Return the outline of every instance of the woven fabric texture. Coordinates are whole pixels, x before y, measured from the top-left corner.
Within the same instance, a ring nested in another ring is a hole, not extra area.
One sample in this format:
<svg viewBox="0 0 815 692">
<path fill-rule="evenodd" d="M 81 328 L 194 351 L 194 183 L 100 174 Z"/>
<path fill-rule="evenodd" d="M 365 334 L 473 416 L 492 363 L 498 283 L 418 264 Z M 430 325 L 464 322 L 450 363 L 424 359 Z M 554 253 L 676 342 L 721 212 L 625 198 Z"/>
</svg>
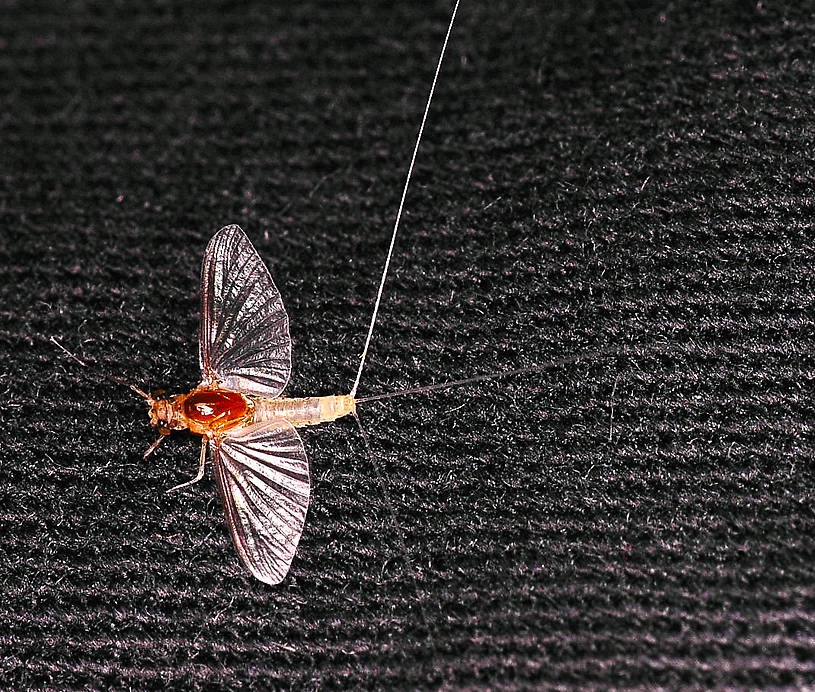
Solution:
<svg viewBox="0 0 815 692">
<path fill-rule="evenodd" d="M 14 690 L 427 689 L 789 688 L 815 685 L 814 256 L 815 28 L 811 2 L 463 2 L 432 110 L 359 396 L 564 360 L 540 372 L 359 406 L 372 458 L 352 418 L 303 432 L 313 474 L 313 497 L 298 555 L 280 587 L 263 586 L 242 570 L 228 536 L 212 476 L 180 494 L 163 492 L 195 474 L 199 440 L 177 433 L 145 461 L 141 454 L 155 438 L 141 399 L 70 362 L 48 339 L 53 336 L 105 370 L 151 390 L 186 391 L 196 384 L 200 261 L 209 237 L 227 223 L 241 224 L 270 268 L 289 312 L 295 348 L 290 396 L 347 393 L 355 376 L 405 170 L 451 7 L 450 2 L 306 2 L 2 3 L 0 10 L 0 435 L 0 685 Z"/>
</svg>

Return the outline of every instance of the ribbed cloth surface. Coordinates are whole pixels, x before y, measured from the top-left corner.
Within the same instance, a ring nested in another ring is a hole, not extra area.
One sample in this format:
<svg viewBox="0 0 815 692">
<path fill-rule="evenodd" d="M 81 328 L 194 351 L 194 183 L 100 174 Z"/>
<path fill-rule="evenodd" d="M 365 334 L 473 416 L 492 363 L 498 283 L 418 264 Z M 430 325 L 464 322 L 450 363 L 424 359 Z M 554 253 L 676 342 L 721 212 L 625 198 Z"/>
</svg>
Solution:
<svg viewBox="0 0 815 692">
<path fill-rule="evenodd" d="M 295 361 L 290 396 L 347 393 L 353 381 L 401 187 L 451 3 L 313 2 L 297 3 L 2 3 L 0 34 L 0 685 L 9 689 L 546 689 L 794 687 L 815 686 L 815 496 L 813 408 L 815 21 L 811 2 L 464 2 L 438 88 L 359 396 L 582 356 L 543 372 L 358 407 L 375 457 L 371 460 L 352 418 L 303 432 L 313 474 L 313 498 L 298 555 L 284 584 L 270 589 L 245 574 L 230 542 L 212 478 L 176 495 L 163 491 L 196 473 L 198 440 L 179 433 L 143 461 L 154 435 L 139 397 L 81 369 L 47 341 L 53 335 L 104 369 L 150 390 L 186 391 L 196 384 L 199 265 L 209 236 L 229 222 L 242 225 L 271 270 L 291 317 Z"/>
</svg>

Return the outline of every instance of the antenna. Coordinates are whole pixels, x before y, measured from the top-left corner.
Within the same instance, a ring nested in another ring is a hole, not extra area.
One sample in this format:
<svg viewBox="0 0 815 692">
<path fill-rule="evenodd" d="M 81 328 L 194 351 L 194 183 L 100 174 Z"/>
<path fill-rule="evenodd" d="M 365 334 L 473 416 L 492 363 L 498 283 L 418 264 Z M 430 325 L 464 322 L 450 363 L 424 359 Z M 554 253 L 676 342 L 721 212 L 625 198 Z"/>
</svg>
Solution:
<svg viewBox="0 0 815 692">
<path fill-rule="evenodd" d="M 92 366 L 64 347 L 52 336 L 49 340 L 71 358 L 84 367 L 90 370 L 96 374 L 115 383 L 129 388 L 150 402 L 153 398 L 141 389 L 134 385 L 122 379 L 104 372 Z"/>
<path fill-rule="evenodd" d="M 441 68 L 459 5 L 461 0 L 456 0 L 441 50 L 422 119 L 411 159 L 396 216 L 389 248 L 386 258 L 369 327 L 356 378 L 350 393 L 351 397 L 355 397 L 360 381 L 372 336 L 387 276 L 404 207 L 406 196 L 412 176 L 417 155 Z"/>
</svg>

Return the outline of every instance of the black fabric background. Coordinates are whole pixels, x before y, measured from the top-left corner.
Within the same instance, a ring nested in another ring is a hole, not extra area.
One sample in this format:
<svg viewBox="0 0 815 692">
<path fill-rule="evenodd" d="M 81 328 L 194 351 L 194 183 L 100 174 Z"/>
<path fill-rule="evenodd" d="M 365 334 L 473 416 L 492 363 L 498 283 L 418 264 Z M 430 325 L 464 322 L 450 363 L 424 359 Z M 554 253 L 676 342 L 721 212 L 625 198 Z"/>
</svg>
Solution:
<svg viewBox="0 0 815 692">
<path fill-rule="evenodd" d="M 81 370 L 46 340 L 53 335 L 108 370 L 154 390 L 185 391 L 197 382 L 198 268 L 208 237 L 226 223 L 240 223 L 270 267 L 290 312 L 295 361 L 289 395 L 345 393 L 353 381 L 404 173 L 450 8 L 449 3 L 308 2 L 297 3 L 4 3 L 0 16 L 0 386 L 3 454 L 0 463 L 0 672 L 8 689 L 191 689 L 755 687 L 815 685 L 813 434 L 813 16 L 810 2 L 464 2 L 434 103 L 360 395 L 584 355 L 578 362 L 479 386 L 359 406 L 385 486 L 350 419 L 303 432 L 313 469 L 313 501 L 298 557 L 281 587 L 267 588 L 243 573 L 228 537 L 212 478 L 178 495 L 163 491 L 195 473 L 198 440 L 178 433 L 145 462 L 141 454 L 155 437 L 138 397 Z M 406 537 L 406 556 L 390 511 Z"/>
</svg>

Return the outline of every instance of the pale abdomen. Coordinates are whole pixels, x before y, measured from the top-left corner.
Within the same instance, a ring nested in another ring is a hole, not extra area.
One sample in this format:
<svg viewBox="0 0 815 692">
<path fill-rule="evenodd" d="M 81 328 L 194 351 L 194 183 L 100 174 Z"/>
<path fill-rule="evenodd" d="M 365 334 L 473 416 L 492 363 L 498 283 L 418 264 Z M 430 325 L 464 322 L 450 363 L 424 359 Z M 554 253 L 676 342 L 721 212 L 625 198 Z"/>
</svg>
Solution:
<svg viewBox="0 0 815 692">
<path fill-rule="evenodd" d="M 298 427 L 318 424 L 335 420 L 355 411 L 355 399 L 349 395 L 285 399 L 271 399 L 260 397 L 252 397 L 254 408 L 253 423 L 268 422 L 283 419 Z"/>
</svg>

